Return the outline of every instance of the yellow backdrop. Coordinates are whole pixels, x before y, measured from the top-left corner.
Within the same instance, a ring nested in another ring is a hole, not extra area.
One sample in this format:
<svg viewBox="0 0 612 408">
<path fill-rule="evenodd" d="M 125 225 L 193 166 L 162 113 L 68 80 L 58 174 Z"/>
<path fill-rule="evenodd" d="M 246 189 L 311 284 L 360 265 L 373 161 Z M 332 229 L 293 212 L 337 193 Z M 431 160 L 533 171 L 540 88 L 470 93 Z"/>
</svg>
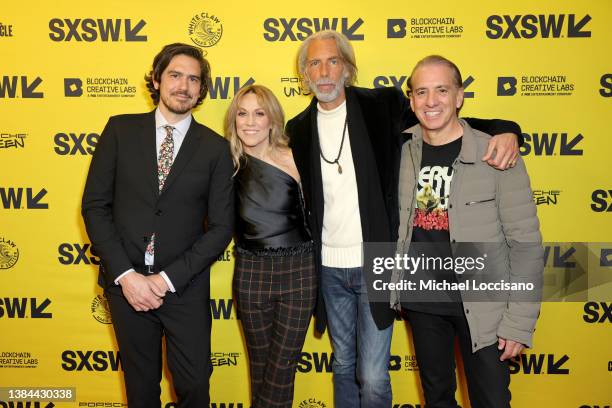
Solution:
<svg viewBox="0 0 612 408">
<path fill-rule="evenodd" d="M 212 66 L 213 82 L 210 96 L 194 114 L 197 120 L 221 133 L 224 113 L 236 89 L 251 81 L 269 86 L 280 99 L 289 118 L 301 111 L 310 101 L 296 78 L 295 57 L 299 42 L 313 30 L 328 27 L 344 31 L 353 41 L 357 56 L 359 86 L 402 86 L 415 61 L 433 52 L 451 58 L 462 70 L 468 95 L 462 114 L 466 116 L 509 118 L 520 123 L 527 143 L 522 149 L 530 173 L 544 236 L 547 241 L 611 242 L 612 186 L 610 182 L 612 63 L 610 56 L 612 9 L 611 2 L 558 0 L 499 2 L 442 0 L 434 3 L 395 0 L 364 2 L 312 0 L 308 2 L 186 1 L 173 2 L 108 0 L 104 2 L 54 1 L 4 2 L 0 22 L 0 386 L 43 386 L 76 387 L 76 402 L 41 403 L 35 406 L 125 407 L 120 365 L 105 300 L 96 284 L 96 263 L 80 215 L 80 201 L 87 170 L 99 134 L 110 115 L 153 110 L 143 79 L 155 55 L 167 42 L 187 42 L 205 47 Z M 612 405 L 612 298 L 607 290 L 594 302 L 544 303 L 532 350 L 512 363 L 512 405 L 519 407 L 603 407 Z M 249 407 L 247 356 L 230 292 L 233 262 L 229 248 L 212 271 L 213 347 L 212 407 Z M 295 407 L 333 407 L 329 337 L 308 335 L 296 380 Z M 417 368 L 406 324 L 398 321 L 395 327 L 390 365 L 395 407 L 422 407 Z M 547 262 L 550 283 L 560 273 L 571 274 L 571 249 L 551 247 Z M 610 245 L 601 245 L 592 262 L 610 279 Z M 174 406 L 171 388 L 165 379 L 162 396 L 165 408 Z M 467 407 L 465 381 L 460 377 L 462 406 Z M 0 400 L 0 407 L 18 406 Z"/>
</svg>

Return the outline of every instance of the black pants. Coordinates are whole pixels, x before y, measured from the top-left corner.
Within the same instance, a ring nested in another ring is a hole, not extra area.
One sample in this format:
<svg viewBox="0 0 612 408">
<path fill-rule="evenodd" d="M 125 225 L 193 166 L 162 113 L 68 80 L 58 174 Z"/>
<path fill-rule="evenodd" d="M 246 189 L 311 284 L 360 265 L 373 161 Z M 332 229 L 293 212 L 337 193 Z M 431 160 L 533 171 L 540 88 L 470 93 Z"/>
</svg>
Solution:
<svg viewBox="0 0 612 408">
<path fill-rule="evenodd" d="M 420 376 L 427 408 L 454 408 L 458 407 L 455 397 L 456 385 L 454 349 L 454 337 L 458 338 L 466 376 L 470 401 L 472 408 L 510 408 L 510 393 L 509 389 L 510 379 L 508 360 L 501 362 L 499 358 L 504 350 L 498 350 L 496 343 L 472 353 L 469 329 L 465 316 L 444 316 L 412 311 L 407 311 L 408 320 L 412 329 L 413 339 Z"/>
<path fill-rule="evenodd" d="M 115 332 L 120 351 L 129 408 L 153 408 L 161 406 L 160 395 L 160 383 L 162 375 L 162 335 L 166 338 L 167 361 L 180 408 L 200 408 L 209 406 L 209 380 L 212 370 L 210 362 L 210 331 L 211 323 L 208 287 L 207 277 L 202 276 L 180 298 L 170 292 L 166 295 L 163 305 L 157 310 L 145 312 L 136 312 L 122 295 L 120 288 L 114 287 L 107 289 L 106 294 L 109 304 Z"/>
</svg>

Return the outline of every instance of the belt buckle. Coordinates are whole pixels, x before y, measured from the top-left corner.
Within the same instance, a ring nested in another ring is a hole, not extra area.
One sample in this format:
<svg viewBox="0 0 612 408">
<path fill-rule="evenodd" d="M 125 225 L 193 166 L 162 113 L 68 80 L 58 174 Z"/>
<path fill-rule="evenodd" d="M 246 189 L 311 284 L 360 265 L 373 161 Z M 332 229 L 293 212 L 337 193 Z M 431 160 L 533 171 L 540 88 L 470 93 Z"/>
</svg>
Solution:
<svg viewBox="0 0 612 408">
<path fill-rule="evenodd" d="M 145 266 L 144 270 L 146 274 L 154 274 L 154 266 L 152 265 L 145 265 Z"/>
</svg>

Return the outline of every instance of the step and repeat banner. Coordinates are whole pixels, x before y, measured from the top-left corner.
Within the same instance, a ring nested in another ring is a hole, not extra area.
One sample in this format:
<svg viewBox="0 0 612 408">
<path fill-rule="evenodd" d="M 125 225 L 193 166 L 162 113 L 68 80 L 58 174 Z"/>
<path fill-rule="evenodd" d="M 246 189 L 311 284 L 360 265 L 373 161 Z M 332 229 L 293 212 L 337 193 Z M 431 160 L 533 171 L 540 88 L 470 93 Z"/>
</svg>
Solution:
<svg viewBox="0 0 612 408">
<path fill-rule="evenodd" d="M 0 407 L 125 407 L 121 359 L 114 338 L 107 302 L 96 283 L 98 259 L 93 253 L 80 216 L 80 201 L 90 160 L 107 119 L 112 115 L 154 110 L 143 81 L 155 55 L 166 43 L 183 42 L 203 47 L 213 68 L 210 95 L 195 112 L 194 118 L 221 133 L 223 116 L 237 89 L 252 82 L 268 86 L 277 94 L 289 119 L 307 106 L 311 96 L 301 85 L 295 62 L 298 45 L 312 32 L 329 27 L 343 32 L 351 40 L 357 54 L 358 85 L 365 87 L 395 86 L 403 90 L 414 63 L 428 54 L 441 54 L 457 63 L 463 73 L 466 98 L 462 115 L 513 120 L 521 124 L 525 141 L 521 151 L 529 170 L 544 237 L 547 242 L 612 242 L 612 190 L 611 171 L 612 59 L 610 55 L 612 3 L 605 1 L 441 1 L 434 4 L 402 1 L 357 2 L 313 0 L 307 3 L 264 1 L 205 1 L 156 2 L 108 0 L 104 2 L 55 1 L 3 2 L 0 22 L 0 387 L 73 387 L 77 395 L 73 402 L 39 402 L 28 405 L 0 400 Z M 513 407 L 612 407 L 612 297 L 608 291 L 597 299 L 579 298 L 572 302 L 543 304 L 533 347 L 511 362 Z M 248 359 L 231 292 L 233 263 L 231 247 L 220 256 L 211 275 L 213 327 L 212 408 L 249 408 Z M 294 406 L 301 408 L 332 408 L 331 346 L 327 333 L 319 338 L 311 330 L 299 361 Z M 423 407 L 416 361 L 407 324 L 396 321 L 390 366 L 395 408 Z M 547 282 L 571 278 L 577 249 L 571 245 L 547 245 Z M 612 245 L 599 245 L 592 264 L 604 274 L 612 275 Z M 166 368 L 161 397 L 165 408 L 175 406 Z M 460 404 L 468 408 L 466 380 L 459 374 Z"/>
</svg>

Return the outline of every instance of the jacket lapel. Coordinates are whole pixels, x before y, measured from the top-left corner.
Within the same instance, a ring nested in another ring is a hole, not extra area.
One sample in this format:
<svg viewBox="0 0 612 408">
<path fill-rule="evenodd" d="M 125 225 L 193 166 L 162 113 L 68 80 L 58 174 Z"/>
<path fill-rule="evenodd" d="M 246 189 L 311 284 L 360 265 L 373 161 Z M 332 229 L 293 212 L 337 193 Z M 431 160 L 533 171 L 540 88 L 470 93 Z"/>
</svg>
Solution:
<svg viewBox="0 0 612 408">
<path fill-rule="evenodd" d="M 370 192 L 368 187 L 371 183 L 369 181 L 372 177 L 377 178 L 377 172 L 376 166 L 372 156 L 372 149 L 367 132 L 367 128 L 360 105 L 351 88 L 347 86 L 346 91 L 346 96 L 349 138 L 354 166 L 358 193 L 362 227 L 362 234 L 365 241 L 369 234 L 369 230 L 368 217 L 363 215 L 371 213 L 367 210 L 366 205 L 370 200 Z"/>
<path fill-rule="evenodd" d="M 139 150 L 142 155 L 142 166 L 138 166 L 143 170 L 143 175 L 157 196 L 159 192 L 158 173 L 156 143 L 155 114 L 155 110 L 145 116 L 143 125 L 139 127 L 139 135 L 141 147 Z"/>
<path fill-rule="evenodd" d="M 318 114 L 317 107 L 317 101 L 314 97 L 310 106 L 310 119 L 309 123 L 310 127 L 310 131 L 306 134 L 310 142 L 308 148 L 312 159 L 309 161 L 311 166 L 310 170 L 312 175 L 311 182 L 311 189 L 314 197 L 320 197 L 320 200 L 313 201 L 316 221 L 317 223 L 318 231 L 322 231 L 324 211 L 324 197 L 322 179 L 319 136 L 318 131 L 318 125 L 317 118 Z"/>
<path fill-rule="evenodd" d="M 190 126 L 177 155 L 172 165 L 169 173 L 167 177 L 160 195 L 167 191 L 171 184 L 175 181 L 177 177 L 183 170 L 194 154 L 199 140 L 196 128 L 198 124 L 193 117 Z"/>
</svg>

